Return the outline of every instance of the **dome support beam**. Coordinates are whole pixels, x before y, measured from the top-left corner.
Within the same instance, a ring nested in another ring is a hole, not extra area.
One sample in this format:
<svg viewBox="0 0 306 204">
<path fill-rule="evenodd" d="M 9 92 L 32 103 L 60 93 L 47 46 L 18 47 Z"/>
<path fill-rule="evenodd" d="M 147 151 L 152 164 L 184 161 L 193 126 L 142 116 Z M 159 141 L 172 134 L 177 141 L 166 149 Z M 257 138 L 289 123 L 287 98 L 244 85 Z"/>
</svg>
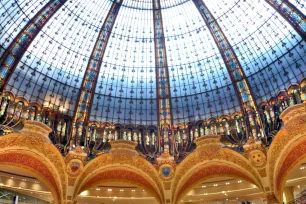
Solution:
<svg viewBox="0 0 306 204">
<path fill-rule="evenodd" d="M 95 90 L 98 77 L 101 67 L 102 61 L 106 48 L 112 29 L 122 4 L 122 0 L 114 0 L 110 10 L 102 26 L 91 55 L 90 59 L 88 63 L 78 97 L 76 109 L 73 121 L 75 124 L 79 119 L 85 125 L 88 123 Z M 82 135 L 78 135 L 79 138 Z M 74 132 L 73 135 L 74 137 Z"/>
<path fill-rule="evenodd" d="M 291 3 L 287 0 L 265 0 L 268 4 L 272 6 L 283 18 L 287 20 L 287 21 L 295 30 L 301 36 L 304 41 L 306 41 L 306 16 Z"/>
<path fill-rule="evenodd" d="M 170 148 L 170 138 L 172 127 L 172 123 L 173 123 L 172 119 L 171 98 L 169 81 L 169 77 L 167 61 L 167 56 L 166 51 L 164 34 L 163 27 L 162 15 L 161 11 L 160 0 L 153 0 L 153 8 L 154 30 L 155 55 L 156 73 L 156 82 L 158 103 L 158 123 L 160 130 L 159 132 L 161 140 L 160 139 L 161 147 L 163 147 L 163 152 L 169 153 Z"/>
<path fill-rule="evenodd" d="M 51 17 L 57 12 L 66 1 L 67 0 L 50 0 L 25 26 L 12 42 L 8 48 L 5 52 L 0 60 L 0 91 L 2 92 L 7 84 L 18 64 L 21 59 L 29 46 L 35 38 L 36 36 L 46 24 Z"/>
<path fill-rule="evenodd" d="M 254 99 L 254 96 L 251 91 L 250 86 L 240 63 L 233 49 L 216 20 L 210 11 L 202 0 L 192 0 L 200 13 L 208 28 L 219 50 L 225 64 L 235 90 L 237 97 L 239 98 L 240 106 L 243 112 L 247 117 L 248 123 L 250 128 L 248 132 L 251 137 L 259 139 L 258 137 L 259 135 L 263 136 L 259 127 L 261 127 L 261 120 L 257 113 L 257 106 Z"/>
</svg>

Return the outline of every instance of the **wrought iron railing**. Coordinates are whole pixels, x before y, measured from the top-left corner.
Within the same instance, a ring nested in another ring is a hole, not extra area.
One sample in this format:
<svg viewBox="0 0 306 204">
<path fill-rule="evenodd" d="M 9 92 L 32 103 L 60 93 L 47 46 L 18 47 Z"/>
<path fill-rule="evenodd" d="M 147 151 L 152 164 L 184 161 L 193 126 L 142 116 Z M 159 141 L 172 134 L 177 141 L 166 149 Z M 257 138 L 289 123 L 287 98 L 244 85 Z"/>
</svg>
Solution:
<svg viewBox="0 0 306 204">
<path fill-rule="evenodd" d="M 58 110 L 52 110 L 49 108 L 43 108 L 36 105 L 27 103 L 25 99 L 17 98 L 16 100 L 12 94 L 4 93 L 0 99 L 0 134 L 3 135 L 20 130 L 24 120 L 34 120 L 42 122 L 48 125 L 53 130 L 49 136 L 51 140 L 64 156 L 78 145 L 81 146 L 88 155 L 88 159 L 92 159 L 101 154 L 109 152 L 111 141 L 120 139 L 133 141 L 138 143 L 137 148 L 141 156 L 154 163 L 156 159 L 163 151 L 161 133 L 158 127 L 152 126 L 147 127 L 119 124 L 115 124 L 92 122 L 85 124 L 81 122 L 72 123 L 71 117 L 62 113 Z M 213 134 L 220 135 L 220 140 L 225 146 L 239 152 L 243 151 L 243 145 L 247 143 L 249 136 L 253 137 L 257 140 L 261 140 L 264 145 L 269 146 L 282 125 L 280 114 L 287 108 L 295 104 L 301 103 L 306 100 L 306 79 L 298 86 L 293 86 L 286 92 L 282 92 L 276 97 L 267 102 L 260 104 L 256 113 L 254 110 L 248 111 L 244 114 L 237 112 L 230 115 L 226 115 L 216 118 L 211 118 L 205 121 L 190 122 L 186 124 L 177 124 L 167 133 L 171 141 L 169 151 L 178 163 L 182 160 L 196 148 L 194 141 L 198 138 Z"/>
</svg>

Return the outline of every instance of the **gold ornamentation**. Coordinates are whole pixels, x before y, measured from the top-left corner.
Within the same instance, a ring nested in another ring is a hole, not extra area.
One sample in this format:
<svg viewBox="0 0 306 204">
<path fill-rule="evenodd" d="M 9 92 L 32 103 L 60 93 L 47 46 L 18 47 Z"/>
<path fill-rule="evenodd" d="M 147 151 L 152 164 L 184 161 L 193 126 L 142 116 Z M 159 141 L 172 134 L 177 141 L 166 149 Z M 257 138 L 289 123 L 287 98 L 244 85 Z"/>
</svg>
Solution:
<svg viewBox="0 0 306 204">
<path fill-rule="evenodd" d="M 221 147 L 220 144 L 220 136 L 218 135 L 205 135 L 207 136 L 197 138 L 194 142 L 196 143 L 198 149 L 199 148 L 200 148 L 206 145 L 212 145 L 214 144 Z"/>
<path fill-rule="evenodd" d="M 84 166 L 83 167 L 83 162 L 81 160 L 77 159 L 73 159 L 69 161 L 67 165 L 67 171 L 70 175 L 75 176 L 79 174 L 82 170 Z"/>
<path fill-rule="evenodd" d="M 252 181 L 252 183 L 256 184 L 260 188 L 262 188 L 262 185 L 259 173 L 254 169 L 249 161 L 244 157 L 240 154 L 229 149 L 225 149 L 221 148 L 221 143 L 217 140 L 218 136 L 209 136 L 205 142 L 205 137 L 201 137 L 200 143 L 196 150 L 184 159 L 177 168 L 173 181 L 172 188 L 172 200 L 175 200 L 178 196 L 179 192 L 182 193 L 183 185 L 183 181 L 187 180 L 193 176 L 195 169 L 201 169 L 201 165 L 203 167 L 214 161 L 217 161 L 225 166 L 232 166 L 241 169 L 245 172 L 245 176 L 248 176 Z M 212 175 L 218 175 L 216 173 Z M 201 179 L 200 177 L 196 179 Z"/>
<path fill-rule="evenodd" d="M 77 177 L 73 177 L 69 176 L 68 179 L 68 186 L 74 186 L 77 179 Z"/>
<path fill-rule="evenodd" d="M 242 179 L 248 181 L 254 184 L 254 180 L 249 176 L 245 173 L 233 166 L 228 165 L 224 164 L 219 164 L 219 162 L 202 168 L 200 167 L 195 170 L 188 178 L 179 189 L 176 195 L 173 199 L 176 201 L 180 200 L 182 196 L 190 190 L 195 185 L 203 181 L 203 179 L 207 179 L 218 176 L 219 177 L 227 177 L 229 176 Z"/>
<path fill-rule="evenodd" d="M 290 171 L 291 170 L 304 159 L 306 158 L 306 133 L 302 141 L 297 141 L 297 144 L 290 147 L 290 151 L 288 153 L 284 154 L 279 163 L 279 167 L 276 172 L 275 183 L 276 188 L 275 192 L 277 196 L 281 198 L 282 192 L 283 187 L 284 189 L 285 179 L 286 177 Z"/>
<path fill-rule="evenodd" d="M 266 192 L 265 199 L 266 197 L 267 204 L 278 204 L 279 202 L 276 197 L 274 193 L 272 192 L 268 192 L 267 194 Z"/>
<path fill-rule="evenodd" d="M 4 164 L 21 166 L 22 167 L 27 167 L 31 169 L 33 171 L 39 174 L 48 182 L 49 182 L 55 191 L 56 192 L 55 199 L 57 202 L 61 200 L 61 190 L 59 189 L 54 177 L 47 166 L 40 160 L 28 155 L 22 153 L 12 152 L 7 152 L 9 153 L 4 153 L 0 154 L 0 163 Z"/>
<path fill-rule="evenodd" d="M 258 168 L 264 167 L 266 164 L 267 157 L 266 156 L 262 151 L 258 150 L 255 150 L 249 153 L 249 157 L 248 157 L 252 164 L 254 166 Z"/>
<path fill-rule="evenodd" d="M 63 198 L 66 196 L 66 185 L 67 187 L 66 178 L 66 166 L 61 154 L 53 144 L 50 144 L 50 141 L 48 137 L 48 131 L 51 129 L 44 124 L 36 121 L 25 121 L 25 127 L 20 133 L 16 133 L 10 134 L 0 138 L 0 145 L 1 147 L 0 152 L 17 152 L 21 154 L 31 154 L 36 155 L 37 159 L 42 161 L 48 168 L 52 175 L 55 181 L 57 188 L 59 189 L 60 197 Z"/>
<path fill-rule="evenodd" d="M 82 191 L 89 188 L 94 186 L 104 181 L 106 182 L 109 181 L 126 181 L 135 183 L 142 186 L 144 188 L 148 191 L 153 193 L 153 195 L 157 198 L 160 203 L 161 201 L 161 197 L 160 197 L 158 192 L 146 178 L 139 174 L 133 172 L 126 169 L 113 169 L 112 167 L 112 169 L 100 172 L 91 177 L 91 179 L 88 179 L 85 184 L 84 184 L 80 190 Z"/>
<path fill-rule="evenodd" d="M 275 186 L 278 178 L 275 178 L 275 172 L 279 171 L 283 164 L 279 161 L 286 156 L 290 152 L 292 147 L 290 147 L 293 142 L 298 140 L 303 137 L 305 137 L 306 127 L 306 104 L 297 104 L 299 105 L 294 105 L 286 109 L 280 116 L 284 123 L 284 127 L 277 134 L 274 138 L 272 143 L 269 148 L 268 153 L 267 171 L 270 185 L 271 189 L 275 190 L 279 187 Z M 281 199 L 281 195 L 278 191 L 276 195 L 280 201 Z"/>
<path fill-rule="evenodd" d="M 122 150 L 129 150 L 134 152 L 136 148 L 137 144 L 137 142 L 125 140 L 114 140 L 110 142 L 111 146 L 111 151 Z"/>
<path fill-rule="evenodd" d="M 170 190 L 171 188 L 171 182 L 163 182 L 164 188 L 166 190 Z"/>
<path fill-rule="evenodd" d="M 264 168 L 257 169 L 257 170 L 259 173 L 261 177 L 262 178 L 267 177 L 266 167 L 262 167 Z"/>
<path fill-rule="evenodd" d="M 139 156 L 135 148 L 136 144 L 133 142 L 121 140 L 116 141 L 112 142 L 112 148 L 110 154 L 103 154 L 88 163 L 84 168 L 82 172 L 79 176 L 75 184 L 76 188 L 74 194 L 75 197 L 88 181 L 92 179 L 94 176 L 99 174 L 109 168 L 125 168 L 126 170 L 138 172 L 144 178 L 148 181 L 153 188 L 150 190 L 157 192 L 162 201 L 164 199 L 162 194 L 163 186 L 157 170 L 155 169 L 153 165 L 143 158 Z M 129 179 L 128 177 L 125 179 Z"/>
</svg>

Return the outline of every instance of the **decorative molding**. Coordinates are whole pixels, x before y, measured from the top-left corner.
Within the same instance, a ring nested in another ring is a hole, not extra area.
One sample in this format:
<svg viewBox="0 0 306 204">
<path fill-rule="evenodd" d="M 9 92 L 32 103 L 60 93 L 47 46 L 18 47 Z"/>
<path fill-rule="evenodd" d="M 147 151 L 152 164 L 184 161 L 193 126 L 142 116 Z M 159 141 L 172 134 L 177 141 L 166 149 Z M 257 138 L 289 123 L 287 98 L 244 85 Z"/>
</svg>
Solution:
<svg viewBox="0 0 306 204">
<path fill-rule="evenodd" d="M 20 154 L 20 158 L 23 155 L 35 155 L 35 158 L 42 163 L 47 166 L 49 171 L 51 172 L 56 183 L 56 185 L 62 198 L 65 198 L 66 194 L 67 178 L 66 169 L 66 165 L 62 156 L 55 146 L 49 142 L 49 138 L 45 134 L 50 129 L 43 124 L 39 122 L 35 121 L 30 122 L 26 121 L 27 126 L 25 131 L 21 131 L 20 133 L 16 133 L 10 134 L 0 138 L 0 145 L 1 147 L 0 152 L 16 152 Z"/>
<path fill-rule="evenodd" d="M 34 171 L 49 183 L 60 202 L 64 200 L 74 202 L 75 197 L 83 190 L 104 181 L 119 181 L 130 182 L 145 188 L 150 192 L 162 203 L 166 203 L 165 191 L 171 192 L 171 202 L 176 203 L 186 192 L 205 179 L 226 176 L 243 179 L 257 185 L 267 196 L 268 203 L 280 202 L 285 180 L 290 173 L 306 156 L 306 104 L 292 106 L 282 113 L 281 117 L 284 123 L 283 127 L 276 135 L 268 151 L 261 143 L 255 142 L 244 146 L 245 151 L 244 155 L 227 148 L 222 148 L 218 135 L 211 135 L 199 138 L 195 142 L 198 147 L 179 164 L 175 164 L 174 157 L 169 154 L 165 153 L 159 157 L 154 165 L 140 156 L 136 150 L 137 143 L 131 141 L 119 140 L 111 142 L 112 148 L 110 153 L 101 155 L 86 164 L 86 154 L 80 147 L 70 152 L 64 160 L 54 145 L 50 144 L 47 134 L 50 129 L 45 125 L 36 121 L 26 122 L 25 129 L 18 133 L 14 133 L 0 137 L 0 164 L 16 165 Z M 71 199 L 66 199 L 68 185 L 70 191 Z M 270 186 L 263 185 L 267 180 Z"/>
<path fill-rule="evenodd" d="M 306 104 L 299 104 L 290 107 L 285 110 L 280 116 L 284 123 L 283 127 L 277 134 L 274 138 L 272 143 L 269 148 L 267 156 L 268 158 L 267 166 L 267 170 L 270 187 L 272 190 L 276 189 L 275 182 L 275 177 L 276 173 L 275 172 L 279 170 L 281 164 L 279 162 L 287 152 L 291 150 L 289 145 L 298 139 L 305 136 L 306 128 L 305 123 L 306 125 Z M 278 199 L 282 199 L 279 196 Z"/>
</svg>

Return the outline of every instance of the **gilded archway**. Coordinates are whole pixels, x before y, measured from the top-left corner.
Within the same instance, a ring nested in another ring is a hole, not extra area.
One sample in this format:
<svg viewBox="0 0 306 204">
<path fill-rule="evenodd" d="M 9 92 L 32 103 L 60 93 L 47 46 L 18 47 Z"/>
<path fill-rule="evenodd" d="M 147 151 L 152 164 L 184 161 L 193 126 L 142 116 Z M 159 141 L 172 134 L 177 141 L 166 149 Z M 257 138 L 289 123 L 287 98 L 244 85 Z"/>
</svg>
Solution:
<svg viewBox="0 0 306 204">
<path fill-rule="evenodd" d="M 158 176 L 158 172 L 153 166 L 153 165 L 143 158 L 138 156 L 138 154 L 135 150 L 136 145 L 134 142 L 118 140 L 111 143 L 112 147 L 111 154 L 107 154 L 101 155 L 88 163 L 84 168 L 82 173 L 78 177 L 75 183 L 75 190 L 73 196 L 74 198 L 80 193 L 84 190 L 103 182 L 112 181 L 120 181 L 132 183 L 142 187 L 153 194 L 160 203 L 163 203 L 164 197 L 163 199 L 162 184 Z"/>
<path fill-rule="evenodd" d="M 214 177 L 233 177 L 242 179 L 250 182 L 256 185 L 260 188 L 263 189 L 259 174 L 258 173 L 247 159 L 240 154 L 232 150 L 221 147 L 219 140 L 219 136 L 208 136 L 201 138 L 196 141 L 197 149 L 191 154 L 178 166 L 175 177 L 173 181 L 172 196 L 173 203 L 177 203 L 191 188 L 207 179 Z"/>
<path fill-rule="evenodd" d="M 0 138 L 0 165 L 10 165 L 25 168 L 32 172 L 50 188 L 54 198 L 55 203 L 62 203 L 66 196 L 66 181 L 67 181 L 65 169 L 65 164 L 63 158 L 54 145 L 51 144 L 48 138 L 48 134 L 50 130 L 47 126 L 41 123 L 26 121 L 24 129 L 21 133 L 14 133 Z"/>
<path fill-rule="evenodd" d="M 284 128 L 278 132 L 273 141 L 268 152 L 268 169 L 267 169 L 270 182 L 270 188 L 274 191 L 277 198 L 282 203 L 282 194 L 286 179 L 294 168 L 299 165 L 300 161 L 306 158 L 306 104 L 300 104 L 288 108 L 281 114 L 281 118 L 284 123 Z"/>
</svg>

